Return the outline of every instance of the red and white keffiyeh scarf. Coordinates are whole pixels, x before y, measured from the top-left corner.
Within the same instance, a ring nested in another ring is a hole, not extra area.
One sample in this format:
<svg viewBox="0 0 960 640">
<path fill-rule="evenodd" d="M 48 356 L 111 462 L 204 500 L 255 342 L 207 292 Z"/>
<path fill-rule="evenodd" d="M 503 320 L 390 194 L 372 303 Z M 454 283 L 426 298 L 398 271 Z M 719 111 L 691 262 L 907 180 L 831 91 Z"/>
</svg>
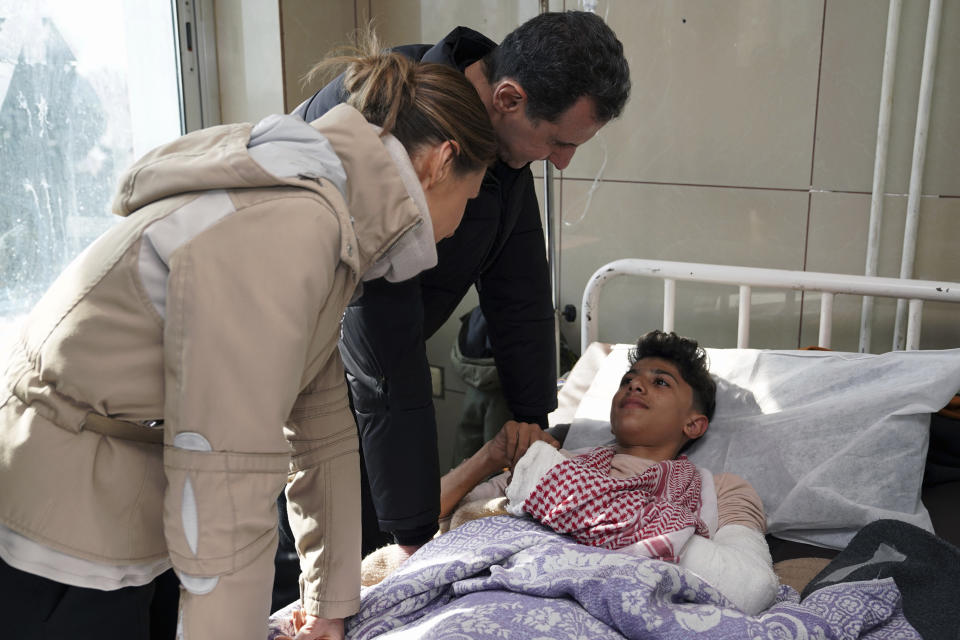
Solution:
<svg viewBox="0 0 960 640">
<path fill-rule="evenodd" d="M 676 563 L 682 546 L 695 533 L 709 538 L 708 526 L 700 517 L 702 481 L 699 471 L 685 456 L 660 462 L 636 476 L 620 480 L 610 476 L 614 450 L 609 447 L 601 447 L 553 466 L 540 480 L 523 504 L 523 510 L 557 532 L 570 535 L 582 544 L 613 549 L 636 545 L 630 551 Z"/>
</svg>

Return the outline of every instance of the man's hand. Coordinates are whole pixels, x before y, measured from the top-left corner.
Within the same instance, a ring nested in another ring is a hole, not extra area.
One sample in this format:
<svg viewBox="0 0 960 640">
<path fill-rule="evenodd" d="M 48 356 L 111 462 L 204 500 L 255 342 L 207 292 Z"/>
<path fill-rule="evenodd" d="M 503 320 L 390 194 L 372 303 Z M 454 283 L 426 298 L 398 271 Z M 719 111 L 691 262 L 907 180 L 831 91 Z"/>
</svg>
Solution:
<svg viewBox="0 0 960 640">
<path fill-rule="evenodd" d="M 498 473 L 507 467 L 512 468 L 533 442 L 544 441 L 554 447 L 559 447 L 559 443 L 536 424 L 508 421 L 491 441 L 486 442 L 480 450 L 441 478 L 441 505 L 440 518 L 450 515 L 459 501 L 481 482 L 492 474 Z"/>
<path fill-rule="evenodd" d="M 500 469 L 508 467 L 512 469 L 533 442 L 544 441 L 556 448 L 560 446 L 558 441 L 541 429 L 538 424 L 523 423 L 510 420 L 506 423 L 492 440 L 485 443 L 481 451 L 487 458 L 490 465 Z"/>
<path fill-rule="evenodd" d="M 307 615 L 298 609 L 293 613 L 293 620 L 297 633 L 292 640 L 344 640 L 344 619 L 328 619 Z"/>
</svg>

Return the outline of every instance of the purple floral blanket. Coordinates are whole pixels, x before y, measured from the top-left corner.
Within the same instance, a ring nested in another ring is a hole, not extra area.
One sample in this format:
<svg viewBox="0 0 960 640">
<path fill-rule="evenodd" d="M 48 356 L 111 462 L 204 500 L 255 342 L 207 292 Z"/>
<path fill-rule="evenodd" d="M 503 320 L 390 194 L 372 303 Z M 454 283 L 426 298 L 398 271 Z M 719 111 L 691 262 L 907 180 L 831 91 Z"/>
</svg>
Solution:
<svg viewBox="0 0 960 640">
<path fill-rule="evenodd" d="M 382 583 L 363 591 L 360 611 L 346 622 L 348 638 L 394 637 L 495 639 L 638 638 L 688 639 L 693 632 L 704 638 L 827 639 L 867 638 L 879 640 L 921 638 L 903 616 L 900 593 L 892 579 L 844 583 L 816 591 L 801 603 L 794 589 L 782 585 L 776 604 L 755 618 L 741 613 L 710 585 L 676 565 L 577 544 L 527 519 L 500 516 L 472 521 L 428 543 Z"/>
</svg>

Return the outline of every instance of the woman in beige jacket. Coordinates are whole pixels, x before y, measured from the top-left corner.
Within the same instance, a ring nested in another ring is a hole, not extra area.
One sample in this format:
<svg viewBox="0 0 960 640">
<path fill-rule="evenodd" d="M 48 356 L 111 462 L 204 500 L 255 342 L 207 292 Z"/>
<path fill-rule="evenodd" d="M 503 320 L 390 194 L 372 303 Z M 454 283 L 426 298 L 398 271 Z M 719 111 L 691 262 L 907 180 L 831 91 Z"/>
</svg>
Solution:
<svg viewBox="0 0 960 640">
<path fill-rule="evenodd" d="M 402 280 L 436 264 L 435 241 L 452 234 L 495 154 L 494 134 L 482 103 L 463 75 L 441 65 L 416 65 L 396 54 L 353 58 L 347 72 L 350 100 L 310 125 L 294 116 L 272 116 L 255 125 L 226 125 L 195 132 L 151 152 L 131 168 L 120 183 L 113 210 L 125 218 L 85 250 L 60 277 L 34 309 L 6 361 L 0 405 L 0 618 L 5 637 L 100 637 L 108 620 L 126 638 L 148 638 L 149 602 L 155 578 L 172 566 L 181 580 L 179 633 L 189 640 L 265 638 L 277 535 L 276 496 L 286 487 L 290 519 L 301 558 L 301 600 L 310 620 L 297 638 L 343 637 L 342 618 L 358 610 L 360 533 L 358 443 L 337 346 L 340 316 L 364 278 Z"/>
</svg>

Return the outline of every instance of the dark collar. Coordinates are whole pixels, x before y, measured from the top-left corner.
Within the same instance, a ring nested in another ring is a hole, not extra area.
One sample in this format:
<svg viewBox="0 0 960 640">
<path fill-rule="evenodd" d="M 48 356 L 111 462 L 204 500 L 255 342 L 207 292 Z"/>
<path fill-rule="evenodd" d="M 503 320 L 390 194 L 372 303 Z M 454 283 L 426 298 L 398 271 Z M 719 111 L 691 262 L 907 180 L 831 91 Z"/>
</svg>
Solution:
<svg viewBox="0 0 960 640">
<path fill-rule="evenodd" d="M 455 67 L 462 71 L 471 64 L 482 58 L 497 46 L 495 42 L 475 30 L 462 26 L 458 26 L 436 44 L 426 49 L 418 51 L 411 56 L 423 62 L 444 64 Z M 397 47 L 396 50 L 401 51 L 408 55 L 413 52 L 404 51 L 405 47 Z M 417 55 L 421 51 L 421 55 Z"/>
</svg>

